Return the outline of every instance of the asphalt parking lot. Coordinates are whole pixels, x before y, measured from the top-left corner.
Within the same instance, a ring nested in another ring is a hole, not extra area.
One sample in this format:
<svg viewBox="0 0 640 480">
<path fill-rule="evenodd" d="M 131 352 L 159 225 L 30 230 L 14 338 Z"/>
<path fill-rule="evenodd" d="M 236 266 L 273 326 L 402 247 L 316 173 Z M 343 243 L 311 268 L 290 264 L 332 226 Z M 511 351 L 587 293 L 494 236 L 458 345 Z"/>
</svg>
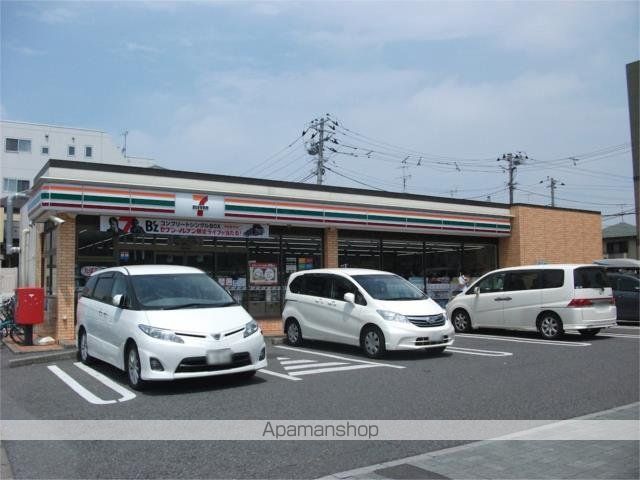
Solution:
<svg viewBox="0 0 640 480">
<path fill-rule="evenodd" d="M 328 420 L 531 420 L 568 419 L 637 402 L 639 398 L 640 329 L 636 326 L 618 326 L 591 339 L 572 333 L 557 341 L 546 341 L 533 334 L 493 331 L 457 335 L 455 345 L 439 356 L 421 352 L 393 352 L 381 360 L 370 360 L 353 348 L 315 342 L 296 348 L 278 344 L 268 347 L 269 367 L 250 380 L 230 377 L 218 377 L 154 384 L 141 393 L 128 389 L 123 372 L 98 362 L 88 369 L 71 359 L 8 369 L 9 351 L 2 347 L 1 420 L 145 420 L 266 420 L 273 419 Z M 461 441 L 431 441 L 101 441 L 3 442 L 15 478 L 153 477 L 158 478 L 299 478 L 313 478 L 458 445 Z"/>
</svg>

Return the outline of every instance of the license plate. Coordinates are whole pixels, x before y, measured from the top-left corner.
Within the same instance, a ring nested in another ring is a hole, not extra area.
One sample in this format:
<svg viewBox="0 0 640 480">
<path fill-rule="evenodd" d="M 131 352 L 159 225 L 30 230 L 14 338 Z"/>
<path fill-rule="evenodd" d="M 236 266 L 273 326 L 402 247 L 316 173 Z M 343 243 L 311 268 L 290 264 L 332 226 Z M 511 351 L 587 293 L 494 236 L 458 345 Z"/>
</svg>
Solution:
<svg viewBox="0 0 640 480">
<path fill-rule="evenodd" d="M 219 364 L 227 364 L 231 363 L 231 349 L 222 349 L 220 350 L 216 350 L 208 351 L 206 356 L 208 364 L 212 365 Z"/>
</svg>

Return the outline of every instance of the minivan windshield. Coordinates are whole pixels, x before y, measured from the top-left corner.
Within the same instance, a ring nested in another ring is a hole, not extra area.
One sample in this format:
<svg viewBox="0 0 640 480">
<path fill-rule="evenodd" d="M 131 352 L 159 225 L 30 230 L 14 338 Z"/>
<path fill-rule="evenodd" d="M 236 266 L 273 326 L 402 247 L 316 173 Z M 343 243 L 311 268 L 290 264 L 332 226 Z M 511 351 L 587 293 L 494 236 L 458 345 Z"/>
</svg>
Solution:
<svg viewBox="0 0 640 480">
<path fill-rule="evenodd" d="M 354 275 L 352 277 L 369 295 L 375 299 L 388 301 L 405 300 L 420 300 L 428 298 L 422 291 L 406 280 L 396 275 L 384 274 L 367 274 L 365 275 Z"/>
<path fill-rule="evenodd" d="M 195 274 L 165 274 L 132 276 L 131 281 L 134 293 L 142 310 L 163 310 L 187 308 L 208 308 L 229 306 L 236 303 L 226 290 L 205 274 L 193 273 Z"/>
<path fill-rule="evenodd" d="M 610 286 L 608 279 L 605 272 L 605 269 L 601 267 L 581 267 L 574 270 L 574 287 L 578 289 L 583 288 L 592 288 L 603 289 Z"/>
</svg>

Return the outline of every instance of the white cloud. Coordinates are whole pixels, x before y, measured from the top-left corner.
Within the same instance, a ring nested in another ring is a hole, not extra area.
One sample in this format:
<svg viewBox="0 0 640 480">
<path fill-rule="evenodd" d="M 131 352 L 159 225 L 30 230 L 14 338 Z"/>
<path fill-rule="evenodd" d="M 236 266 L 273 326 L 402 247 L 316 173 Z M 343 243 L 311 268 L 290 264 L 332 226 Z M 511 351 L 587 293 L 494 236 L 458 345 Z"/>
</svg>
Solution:
<svg viewBox="0 0 640 480">
<path fill-rule="evenodd" d="M 426 167 L 413 169 L 410 184 L 418 194 L 442 193 L 443 185 L 479 188 L 501 184 L 505 181 L 494 159 L 503 152 L 525 149 L 533 158 L 546 159 L 587 151 L 627 140 L 624 132 L 627 120 L 625 111 L 585 100 L 587 88 L 585 81 L 572 74 L 530 72 L 501 82 L 474 85 L 455 78 L 434 79 L 423 72 L 404 70 L 397 71 L 377 70 L 361 71 L 315 70 L 307 73 L 268 74 L 245 71 L 219 73 L 204 79 L 194 99 L 166 115 L 173 121 L 169 132 L 160 136 L 147 135 L 146 144 L 154 148 L 153 155 L 165 167 L 225 174 L 242 174 L 297 137 L 308 121 L 324 113 L 332 113 L 348 127 L 377 139 L 432 154 L 489 159 L 492 168 L 487 173 L 453 172 L 445 174 Z M 365 159 L 341 156 L 336 158 L 338 165 L 370 175 L 400 188 L 399 172 L 393 164 Z M 284 167 L 272 178 L 295 179 L 310 170 L 309 159 L 300 146 L 297 152 L 260 175 L 267 177 L 277 168 Z M 537 170 L 529 177 L 524 169 L 520 174 L 521 179 L 536 183 L 541 172 Z M 349 184 L 347 180 L 332 175 L 332 183 Z M 622 173 L 628 166 L 623 162 L 618 167 Z"/>
<path fill-rule="evenodd" d="M 78 12 L 77 8 L 80 4 L 73 2 L 74 7 L 73 9 L 60 6 L 49 7 L 45 2 L 39 4 L 41 8 L 38 10 L 37 17 L 41 22 L 54 25 L 68 23 L 74 21 L 78 16 Z"/>
<path fill-rule="evenodd" d="M 159 50 L 157 48 L 142 44 L 134 42 L 125 42 L 125 49 L 130 52 L 154 53 L 159 53 Z"/>
<path fill-rule="evenodd" d="M 46 52 L 42 50 L 36 49 L 26 46 L 17 46 L 13 45 L 9 47 L 9 48 L 14 51 L 21 55 L 28 56 L 35 56 L 44 55 Z"/>
</svg>

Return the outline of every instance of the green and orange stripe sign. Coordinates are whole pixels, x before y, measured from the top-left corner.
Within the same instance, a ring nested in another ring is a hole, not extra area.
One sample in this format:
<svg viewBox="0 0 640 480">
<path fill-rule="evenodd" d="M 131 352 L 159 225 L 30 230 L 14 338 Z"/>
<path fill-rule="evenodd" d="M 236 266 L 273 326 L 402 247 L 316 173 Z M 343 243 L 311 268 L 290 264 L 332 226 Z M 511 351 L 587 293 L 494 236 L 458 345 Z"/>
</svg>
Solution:
<svg viewBox="0 0 640 480">
<path fill-rule="evenodd" d="M 315 203 L 278 201 L 269 201 L 226 197 L 225 202 L 225 217 L 232 218 L 252 219 L 282 223 L 291 223 L 322 224 L 326 226 L 358 226 L 375 227 L 375 229 L 443 233 L 480 233 L 486 236 L 508 236 L 510 232 L 510 220 L 506 217 L 462 215 L 439 212 L 427 212 L 359 207 L 346 207 Z"/>
</svg>

